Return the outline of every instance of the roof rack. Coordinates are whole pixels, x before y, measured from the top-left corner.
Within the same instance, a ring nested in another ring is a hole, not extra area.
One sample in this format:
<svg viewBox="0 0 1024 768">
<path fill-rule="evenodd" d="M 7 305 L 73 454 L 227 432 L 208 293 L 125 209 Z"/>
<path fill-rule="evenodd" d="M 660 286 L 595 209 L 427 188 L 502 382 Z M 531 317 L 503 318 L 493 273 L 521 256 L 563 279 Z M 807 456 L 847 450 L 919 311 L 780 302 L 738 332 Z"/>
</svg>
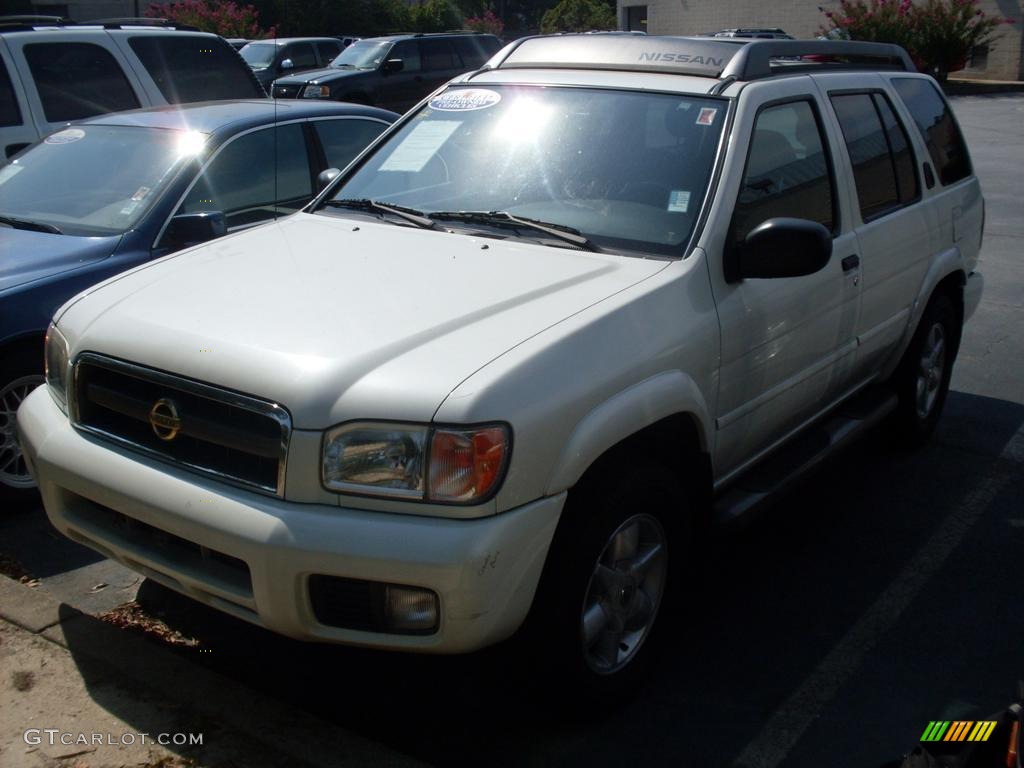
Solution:
<svg viewBox="0 0 1024 768">
<path fill-rule="evenodd" d="M 907 53 L 899 46 L 881 43 L 805 40 L 752 40 L 744 38 L 703 38 L 656 36 L 565 34 L 522 38 L 510 47 L 494 68 L 559 68 L 640 71 L 693 75 L 744 81 L 760 79 L 785 72 L 872 68 L 917 71 Z M 804 56 L 816 56 L 815 60 L 800 60 Z"/>
<path fill-rule="evenodd" d="M 117 17 L 113 18 L 90 20 L 82 24 L 99 25 L 106 29 L 117 29 L 130 26 L 156 27 L 188 31 L 200 31 L 196 26 L 181 24 L 165 18 L 139 17 Z"/>
</svg>

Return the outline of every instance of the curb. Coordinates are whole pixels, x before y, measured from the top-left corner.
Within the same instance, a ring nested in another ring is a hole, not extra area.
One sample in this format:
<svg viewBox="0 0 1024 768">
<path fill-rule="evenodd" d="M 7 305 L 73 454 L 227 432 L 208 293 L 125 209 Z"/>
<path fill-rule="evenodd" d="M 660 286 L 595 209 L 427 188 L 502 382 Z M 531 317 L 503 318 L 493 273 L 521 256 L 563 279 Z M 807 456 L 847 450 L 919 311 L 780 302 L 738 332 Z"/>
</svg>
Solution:
<svg viewBox="0 0 1024 768">
<path fill-rule="evenodd" d="M 64 649 L 74 657 L 86 659 L 103 667 L 114 678 L 126 678 L 153 691 L 156 698 L 171 699 L 246 736 L 265 759 L 280 754 L 283 764 L 329 768 L 341 765 L 367 765 L 401 768 L 424 765 L 419 761 L 257 692 L 200 665 L 195 664 L 141 636 L 119 629 L 58 601 L 46 593 L 21 584 L 5 576 L 0 576 L 0 618 Z M 239 756 L 239 765 L 247 764 L 244 756 Z"/>
</svg>

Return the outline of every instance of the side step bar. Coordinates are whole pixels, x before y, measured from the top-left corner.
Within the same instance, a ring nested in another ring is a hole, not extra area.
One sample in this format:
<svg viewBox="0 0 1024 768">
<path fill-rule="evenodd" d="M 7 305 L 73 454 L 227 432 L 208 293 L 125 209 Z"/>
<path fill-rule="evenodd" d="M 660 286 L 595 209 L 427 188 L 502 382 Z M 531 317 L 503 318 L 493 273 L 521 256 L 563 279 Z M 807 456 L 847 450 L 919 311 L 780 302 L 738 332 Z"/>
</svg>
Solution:
<svg viewBox="0 0 1024 768">
<path fill-rule="evenodd" d="M 861 436 L 896 408 L 897 397 L 888 387 L 877 386 L 868 388 L 843 404 L 826 419 L 802 433 L 740 476 L 732 485 L 715 500 L 711 519 L 716 528 L 730 527 L 753 510 L 760 507 L 814 471 L 823 461 Z"/>
</svg>

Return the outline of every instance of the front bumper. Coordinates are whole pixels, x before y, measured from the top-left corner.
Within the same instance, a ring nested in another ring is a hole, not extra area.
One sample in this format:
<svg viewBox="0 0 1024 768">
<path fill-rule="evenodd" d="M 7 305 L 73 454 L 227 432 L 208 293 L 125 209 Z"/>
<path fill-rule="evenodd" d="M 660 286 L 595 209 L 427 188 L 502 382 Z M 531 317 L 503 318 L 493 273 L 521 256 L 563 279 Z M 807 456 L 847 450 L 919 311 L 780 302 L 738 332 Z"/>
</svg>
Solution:
<svg viewBox="0 0 1024 768">
<path fill-rule="evenodd" d="M 43 386 L 27 397 L 17 413 L 21 447 L 38 482 L 49 519 L 63 534 L 203 603 L 293 638 L 438 653 L 467 652 L 499 641 L 514 633 L 528 612 L 566 495 L 552 496 L 496 516 L 472 520 L 441 519 L 290 502 L 233 488 L 105 443 L 74 429 Z M 431 635 L 396 635 L 320 625 L 314 616 L 307 581 L 314 574 L 429 588 L 440 597 L 440 626 Z"/>
</svg>

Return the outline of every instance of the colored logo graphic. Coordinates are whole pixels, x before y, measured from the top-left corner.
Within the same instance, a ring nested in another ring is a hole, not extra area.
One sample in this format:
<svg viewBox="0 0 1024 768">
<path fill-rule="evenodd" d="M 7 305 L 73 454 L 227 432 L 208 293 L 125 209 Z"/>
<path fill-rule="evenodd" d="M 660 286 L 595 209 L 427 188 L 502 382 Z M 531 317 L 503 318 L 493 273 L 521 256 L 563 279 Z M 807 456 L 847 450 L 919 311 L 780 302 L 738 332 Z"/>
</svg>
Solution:
<svg viewBox="0 0 1024 768">
<path fill-rule="evenodd" d="M 968 741 L 973 742 L 982 742 L 988 740 L 997 724 L 997 721 L 930 721 L 919 741 L 923 742 L 935 742 L 939 741 L 956 742 Z"/>
</svg>

